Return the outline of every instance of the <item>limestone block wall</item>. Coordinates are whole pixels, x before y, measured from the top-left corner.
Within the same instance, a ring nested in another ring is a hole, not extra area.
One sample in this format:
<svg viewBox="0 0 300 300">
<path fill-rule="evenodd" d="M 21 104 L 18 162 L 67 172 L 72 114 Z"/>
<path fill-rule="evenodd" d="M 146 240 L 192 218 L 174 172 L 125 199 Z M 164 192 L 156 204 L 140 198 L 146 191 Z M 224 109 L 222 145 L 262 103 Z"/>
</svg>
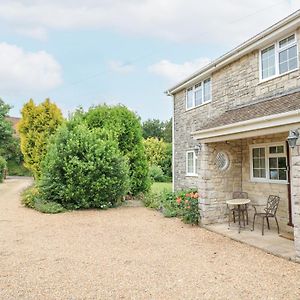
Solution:
<svg viewBox="0 0 300 300">
<path fill-rule="evenodd" d="M 249 146 L 255 144 L 273 143 L 280 142 L 285 142 L 288 135 L 288 132 L 284 133 L 274 135 L 264 136 L 254 138 L 244 139 L 242 145 L 243 172 L 242 173 L 242 187 L 243 191 L 247 192 L 250 199 L 253 204 L 264 205 L 266 204 L 267 199 L 270 194 L 278 195 L 280 199 L 279 207 L 277 212 L 277 216 L 281 232 L 282 231 L 289 232 L 293 232 L 293 227 L 287 225 L 288 221 L 288 184 L 269 183 L 255 182 L 251 181 L 250 174 L 250 153 Z M 252 220 L 253 210 L 251 206 L 249 206 L 249 210 L 250 220 Z M 275 220 L 271 220 L 270 223 L 271 227 L 276 228 Z M 258 228 L 261 228 L 261 223 L 257 219 L 257 224 Z"/>
<path fill-rule="evenodd" d="M 241 190 L 241 174 L 242 170 L 241 161 L 241 141 L 235 141 L 230 143 L 219 143 L 207 144 L 202 147 L 200 162 L 201 168 L 199 171 L 199 188 L 198 188 L 200 196 L 199 205 L 202 226 L 213 223 L 222 222 L 226 219 L 227 211 L 226 200 L 231 199 L 232 197 L 232 192 Z M 227 154 L 229 158 L 229 167 L 225 170 L 220 170 L 216 164 L 216 157 L 219 152 L 223 152 Z"/>
<path fill-rule="evenodd" d="M 296 253 L 298 261 L 300 262 L 300 142 L 298 138 L 298 145 L 292 151 L 292 155 L 291 160 L 292 158 L 292 198 L 294 210 L 294 234 L 295 242 L 294 240 L 295 245 Z"/>
</svg>

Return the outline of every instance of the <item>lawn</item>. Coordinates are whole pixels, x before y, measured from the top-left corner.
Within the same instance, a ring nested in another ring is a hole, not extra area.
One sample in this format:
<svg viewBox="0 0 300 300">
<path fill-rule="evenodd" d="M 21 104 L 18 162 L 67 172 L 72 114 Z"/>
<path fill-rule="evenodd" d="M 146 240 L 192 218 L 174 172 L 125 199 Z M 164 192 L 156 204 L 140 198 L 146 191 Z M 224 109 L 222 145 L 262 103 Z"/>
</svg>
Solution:
<svg viewBox="0 0 300 300">
<path fill-rule="evenodd" d="M 172 190 L 172 183 L 170 182 L 154 182 L 151 188 L 151 191 L 155 193 L 167 192 L 171 192 Z"/>
</svg>

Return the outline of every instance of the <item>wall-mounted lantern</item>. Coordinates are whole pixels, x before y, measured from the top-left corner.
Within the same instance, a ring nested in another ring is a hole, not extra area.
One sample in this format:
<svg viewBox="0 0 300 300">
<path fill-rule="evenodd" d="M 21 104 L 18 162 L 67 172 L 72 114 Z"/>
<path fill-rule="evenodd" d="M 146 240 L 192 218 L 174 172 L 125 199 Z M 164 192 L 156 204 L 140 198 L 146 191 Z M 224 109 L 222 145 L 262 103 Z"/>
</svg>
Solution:
<svg viewBox="0 0 300 300">
<path fill-rule="evenodd" d="M 196 145 L 195 144 L 194 149 L 197 155 L 201 150 L 201 144 L 200 143 Z"/>
<path fill-rule="evenodd" d="M 299 132 L 296 128 L 296 130 L 290 130 L 289 132 L 289 136 L 287 138 L 288 143 L 290 148 L 294 148 L 296 146 L 297 140 L 299 137 Z"/>
</svg>

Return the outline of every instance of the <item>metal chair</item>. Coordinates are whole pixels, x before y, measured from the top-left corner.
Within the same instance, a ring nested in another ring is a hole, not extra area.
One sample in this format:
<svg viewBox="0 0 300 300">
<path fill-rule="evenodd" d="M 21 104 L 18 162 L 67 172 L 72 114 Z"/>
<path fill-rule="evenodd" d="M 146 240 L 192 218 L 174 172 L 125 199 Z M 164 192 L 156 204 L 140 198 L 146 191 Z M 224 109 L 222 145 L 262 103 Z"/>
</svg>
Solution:
<svg viewBox="0 0 300 300">
<path fill-rule="evenodd" d="M 233 199 L 248 199 L 248 194 L 247 192 L 235 191 L 232 196 Z M 248 213 L 247 204 L 241 206 L 240 211 L 242 214 L 244 226 L 245 228 L 245 213 L 246 215 L 246 222 L 248 226 Z M 230 216 L 232 212 L 232 214 L 234 223 L 235 223 L 236 213 L 238 213 L 238 209 L 235 207 L 229 208 L 231 207 L 227 206 L 229 211 L 228 221 L 229 227 L 230 225 Z"/>
<path fill-rule="evenodd" d="M 264 220 L 266 217 L 268 228 L 270 231 L 269 218 L 275 218 L 276 223 L 277 227 L 278 235 L 279 233 L 279 228 L 278 221 L 276 215 L 277 210 L 279 205 L 280 197 L 275 195 L 269 195 L 265 209 L 264 207 L 264 212 L 257 212 L 256 206 L 254 204 L 253 206 L 255 210 L 255 211 L 253 219 L 253 225 L 252 230 L 254 230 L 254 228 L 255 220 L 256 216 L 260 216 L 262 219 L 262 235 L 264 235 Z"/>
</svg>

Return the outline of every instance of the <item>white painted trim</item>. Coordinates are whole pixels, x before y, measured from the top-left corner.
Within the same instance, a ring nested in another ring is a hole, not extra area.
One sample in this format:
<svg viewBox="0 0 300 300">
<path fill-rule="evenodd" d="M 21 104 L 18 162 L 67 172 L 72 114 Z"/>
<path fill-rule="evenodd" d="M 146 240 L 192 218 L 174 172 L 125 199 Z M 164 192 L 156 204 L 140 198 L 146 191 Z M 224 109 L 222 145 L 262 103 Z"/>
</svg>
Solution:
<svg viewBox="0 0 300 300">
<path fill-rule="evenodd" d="M 285 157 L 287 162 L 287 156 L 286 143 L 284 142 L 277 142 L 273 143 L 253 144 L 249 145 L 250 171 L 250 182 L 265 183 L 288 184 L 288 180 L 274 180 L 270 179 L 269 174 L 269 158 L 276 157 Z M 255 148 L 265 148 L 265 163 L 266 177 L 264 178 L 255 178 L 253 175 L 253 151 L 251 151 Z M 269 153 L 269 148 L 273 146 L 283 146 L 284 150 L 284 153 L 275 154 Z M 287 177 L 288 179 L 288 175 L 287 173 Z"/>
<path fill-rule="evenodd" d="M 205 142 L 215 142 L 225 140 L 235 139 L 242 138 L 259 135 L 269 134 L 287 131 L 292 127 L 299 126 L 300 122 L 300 110 L 291 111 L 279 114 L 267 116 L 234 123 L 222 126 L 201 130 L 190 133 L 196 139 Z"/>
<path fill-rule="evenodd" d="M 299 56 L 298 41 L 296 32 L 291 32 L 291 33 L 286 35 L 286 36 L 279 39 L 278 39 L 272 43 L 260 49 L 259 54 L 259 83 L 263 83 L 270 80 L 283 76 L 295 71 L 299 70 Z M 295 46 L 296 44 L 297 54 L 297 67 L 294 69 L 286 71 L 288 72 L 280 73 L 279 70 L 279 53 L 291 47 Z M 263 79 L 262 76 L 262 67 L 261 52 L 270 47 L 273 46 L 274 44 L 275 58 L 275 74 L 272 76 Z M 290 37 L 292 35 L 296 36 L 295 37 L 295 41 L 287 46 L 286 46 L 282 48 L 279 47 L 279 43 L 286 38 Z"/>
<path fill-rule="evenodd" d="M 285 35 L 289 32 L 295 31 L 300 25 L 300 10 L 297 11 L 268 28 L 260 33 L 249 39 L 232 50 L 213 61 L 209 64 L 193 74 L 184 80 L 180 82 L 166 91 L 167 94 L 174 94 L 180 90 L 192 85 L 196 82 L 199 81 L 232 62 L 245 55 L 253 51 L 261 48 L 265 46 L 275 40 Z"/>
</svg>

